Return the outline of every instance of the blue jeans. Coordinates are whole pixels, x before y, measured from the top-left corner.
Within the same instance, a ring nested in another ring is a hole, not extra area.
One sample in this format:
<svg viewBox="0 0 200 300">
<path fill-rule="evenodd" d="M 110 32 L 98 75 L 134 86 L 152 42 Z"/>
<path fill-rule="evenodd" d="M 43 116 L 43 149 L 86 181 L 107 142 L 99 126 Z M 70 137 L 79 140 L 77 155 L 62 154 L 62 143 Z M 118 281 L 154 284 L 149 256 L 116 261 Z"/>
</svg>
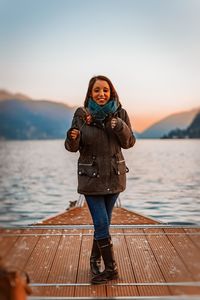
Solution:
<svg viewBox="0 0 200 300">
<path fill-rule="evenodd" d="M 118 197 L 119 193 L 115 194 L 105 195 L 85 195 L 85 198 L 87 203 L 93 220 L 94 228 L 94 238 L 97 240 L 107 238 L 111 237 L 110 236 L 109 231 L 109 227 L 111 222 L 112 212 L 113 208 Z"/>
</svg>

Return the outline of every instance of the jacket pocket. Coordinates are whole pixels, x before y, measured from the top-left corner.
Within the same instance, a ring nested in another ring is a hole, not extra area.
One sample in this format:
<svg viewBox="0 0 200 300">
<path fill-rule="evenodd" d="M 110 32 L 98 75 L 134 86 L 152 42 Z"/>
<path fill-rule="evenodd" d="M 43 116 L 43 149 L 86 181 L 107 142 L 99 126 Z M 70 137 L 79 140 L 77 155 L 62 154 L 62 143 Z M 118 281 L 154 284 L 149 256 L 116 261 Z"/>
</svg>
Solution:
<svg viewBox="0 0 200 300">
<path fill-rule="evenodd" d="M 117 154 L 112 160 L 112 164 L 115 172 L 117 175 L 122 175 L 128 172 L 129 171 L 128 167 L 127 167 L 124 159 L 122 155 Z"/>
<path fill-rule="evenodd" d="M 93 177 L 99 177 L 98 168 L 97 163 L 94 161 L 90 163 L 80 162 L 78 162 L 78 175 L 81 176 L 87 176 L 92 178 Z"/>
</svg>

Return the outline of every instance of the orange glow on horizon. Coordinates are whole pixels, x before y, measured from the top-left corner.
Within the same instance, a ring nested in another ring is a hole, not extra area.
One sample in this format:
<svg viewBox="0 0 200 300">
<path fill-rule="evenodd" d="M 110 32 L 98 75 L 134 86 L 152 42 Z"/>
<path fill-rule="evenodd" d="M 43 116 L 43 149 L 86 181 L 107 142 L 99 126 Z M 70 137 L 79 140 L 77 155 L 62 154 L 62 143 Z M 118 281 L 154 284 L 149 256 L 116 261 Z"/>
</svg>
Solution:
<svg viewBox="0 0 200 300">
<path fill-rule="evenodd" d="M 135 115 L 134 117 L 130 116 L 130 119 L 133 130 L 140 133 L 146 129 L 160 120 L 165 117 L 162 115 Z"/>
</svg>

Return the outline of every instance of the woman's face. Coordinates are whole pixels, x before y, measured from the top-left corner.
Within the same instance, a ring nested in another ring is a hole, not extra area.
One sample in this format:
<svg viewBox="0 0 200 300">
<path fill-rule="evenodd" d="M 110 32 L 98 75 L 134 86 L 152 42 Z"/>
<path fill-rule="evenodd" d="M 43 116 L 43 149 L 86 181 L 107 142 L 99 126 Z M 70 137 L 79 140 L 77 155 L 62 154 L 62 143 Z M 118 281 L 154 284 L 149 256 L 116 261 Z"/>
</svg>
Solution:
<svg viewBox="0 0 200 300">
<path fill-rule="evenodd" d="M 94 101 L 99 105 L 104 105 L 109 101 L 111 92 L 110 89 L 110 87 L 107 81 L 101 80 L 97 80 L 94 84 L 91 92 L 91 96 Z"/>
</svg>

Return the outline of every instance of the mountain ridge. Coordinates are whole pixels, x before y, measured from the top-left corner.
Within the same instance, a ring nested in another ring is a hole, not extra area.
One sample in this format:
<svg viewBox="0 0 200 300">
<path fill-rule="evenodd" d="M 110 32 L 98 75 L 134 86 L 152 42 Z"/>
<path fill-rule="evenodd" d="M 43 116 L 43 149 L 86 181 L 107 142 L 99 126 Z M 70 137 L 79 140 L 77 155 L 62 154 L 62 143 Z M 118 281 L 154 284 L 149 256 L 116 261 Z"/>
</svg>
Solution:
<svg viewBox="0 0 200 300">
<path fill-rule="evenodd" d="M 162 136 L 167 134 L 172 130 L 177 129 L 175 128 L 184 129 L 188 127 L 191 123 L 193 119 L 196 115 L 200 109 L 200 107 L 192 109 L 174 113 L 167 116 L 160 120 L 156 122 L 140 133 L 138 135 L 139 138 L 161 138 Z"/>
<path fill-rule="evenodd" d="M 56 101 L 49 99 L 39 98 L 41 99 L 35 99 L 26 95 L 22 93 L 12 93 L 5 89 L 0 89 L 0 101 L 11 100 L 15 99 L 25 101 L 43 102 L 44 100 L 45 104 L 47 102 L 58 104 L 60 104 L 66 106 L 70 108 L 75 109 L 75 106 L 70 106 L 69 104 L 65 103 L 64 102 L 60 100 L 61 101 Z"/>
<path fill-rule="evenodd" d="M 12 93 L 5 89 L 0 89 L 0 101 L 8 100 L 12 99 L 27 100 L 31 100 L 33 99 L 29 97 L 24 94 L 20 93 Z"/>
<path fill-rule="evenodd" d="M 195 117 L 192 122 L 186 129 L 182 130 L 178 128 L 178 129 L 173 130 L 168 133 L 168 135 L 164 135 L 163 137 L 164 139 L 177 138 L 175 139 L 180 138 L 178 139 L 189 138 L 191 139 L 198 138 L 199 140 L 200 136 L 200 110 Z"/>
<path fill-rule="evenodd" d="M 19 99 L 15 98 L 16 94 L 9 93 L 5 94 L 6 98 L 4 101 L 1 97 L 0 105 L 0 117 L 1 121 L 0 126 L 0 140 L 17 140 L 40 139 L 51 139 L 64 138 L 66 130 L 70 127 L 71 121 L 75 108 L 63 103 L 54 102 L 49 100 L 36 100 L 29 98 L 23 96 L 25 95 L 19 94 L 22 95 Z M 4 94 L 1 92 L 1 96 Z"/>
<path fill-rule="evenodd" d="M 43 100 L 35 100 L 21 93 L 12 93 L 6 90 L 0 89 L 0 116 L 1 120 L 0 131 L 0 139 L 48 139 L 63 138 L 66 130 L 71 124 L 72 117 L 76 107 L 72 107 L 65 103 L 42 99 Z M 161 138 L 172 130 L 177 129 L 175 128 L 184 129 L 188 127 L 200 108 L 196 108 L 188 111 L 183 111 L 178 113 L 174 113 L 156 122 L 140 133 L 135 132 L 137 138 Z"/>
</svg>

